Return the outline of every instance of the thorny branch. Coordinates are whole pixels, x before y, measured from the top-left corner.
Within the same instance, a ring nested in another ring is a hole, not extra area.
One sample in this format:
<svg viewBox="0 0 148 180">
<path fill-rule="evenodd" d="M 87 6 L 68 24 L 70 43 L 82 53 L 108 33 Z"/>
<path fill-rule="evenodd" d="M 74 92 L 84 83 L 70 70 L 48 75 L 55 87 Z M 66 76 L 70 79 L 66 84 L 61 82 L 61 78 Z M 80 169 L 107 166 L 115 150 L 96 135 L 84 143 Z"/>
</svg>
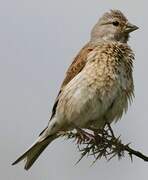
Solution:
<svg viewBox="0 0 148 180">
<path fill-rule="evenodd" d="M 66 134 L 67 139 L 72 139 L 76 142 L 79 152 L 80 150 L 81 156 L 77 163 L 83 158 L 86 156 L 94 156 L 94 163 L 99 159 L 100 159 L 103 157 L 108 160 L 110 160 L 114 157 L 116 156 L 120 159 L 125 156 L 125 152 L 127 152 L 131 159 L 132 162 L 133 160 L 133 156 L 136 156 L 144 160 L 144 161 L 148 161 L 148 156 L 146 156 L 140 152 L 133 149 L 129 146 L 131 144 L 123 144 L 120 138 L 120 136 L 118 137 L 115 136 L 113 130 L 110 125 L 110 124 L 107 123 L 102 130 L 101 130 L 97 132 L 91 131 L 94 133 L 93 134 L 88 132 L 81 129 L 77 129 L 77 131 L 67 132 L 63 135 L 65 136 Z"/>
</svg>

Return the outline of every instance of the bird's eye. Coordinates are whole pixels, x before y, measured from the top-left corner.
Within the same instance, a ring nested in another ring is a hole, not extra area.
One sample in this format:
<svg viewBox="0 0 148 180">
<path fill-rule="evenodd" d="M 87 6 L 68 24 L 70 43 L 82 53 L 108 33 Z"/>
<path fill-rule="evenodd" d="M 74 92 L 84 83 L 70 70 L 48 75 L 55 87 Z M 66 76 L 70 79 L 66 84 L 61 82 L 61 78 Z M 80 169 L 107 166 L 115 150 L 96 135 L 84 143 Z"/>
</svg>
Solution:
<svg viewBox="0 0 148 180">
<path fill-rule="evenodd" d="M 114 21 L 112 24 L 115 26 L 118 26 L 119 24 L 119 22 L 118 21 Z"/>
</svg>

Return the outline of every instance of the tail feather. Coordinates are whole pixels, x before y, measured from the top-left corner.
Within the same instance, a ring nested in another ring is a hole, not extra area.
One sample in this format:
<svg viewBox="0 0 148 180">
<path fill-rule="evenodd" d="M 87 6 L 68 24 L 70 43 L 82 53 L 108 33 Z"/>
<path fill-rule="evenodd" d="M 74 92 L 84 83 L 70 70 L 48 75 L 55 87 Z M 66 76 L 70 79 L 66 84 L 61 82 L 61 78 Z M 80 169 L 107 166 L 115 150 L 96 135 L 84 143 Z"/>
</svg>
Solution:
<svg viewBox="0 0 148 180">
<path fill-rule="evenodd" d="M 37 159 L 39 156 L 48 145 L 58 136 L 54 135 L 51 135 L 53 136 L 50 136 L 47 138 L 41 141 L 40 142 L 40 138 L 22 155 L 14 162 L 11 164 L 14 165 L 18 163 L 23 160 L 26 160 L 24 168 L 26 170 L 28 170 L 33 164 Z"/>
</svg>

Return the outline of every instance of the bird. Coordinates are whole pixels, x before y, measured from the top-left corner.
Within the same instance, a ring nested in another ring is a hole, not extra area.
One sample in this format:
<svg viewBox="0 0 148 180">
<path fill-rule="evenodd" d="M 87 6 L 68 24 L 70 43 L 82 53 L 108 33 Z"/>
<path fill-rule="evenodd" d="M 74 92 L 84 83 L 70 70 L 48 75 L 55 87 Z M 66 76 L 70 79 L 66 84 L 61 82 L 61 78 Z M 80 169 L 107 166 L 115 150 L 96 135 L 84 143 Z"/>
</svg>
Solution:
<svg viewBox="0 0 148 180">
<path fill-rule="evenodd" d="M 133 68 L 133 64 L 135 57 L 134 53 L 128 44 L 130 33 L 140 28 L 129 22 L 126 16 L 119 10 L 114 9 L 104 13 L 92 29 L 90 36 L 90 39 L 79 52 L 67 70 L 66 75 L 54 104 L 53 107 L 49 122 L 46 128 L 42 131 L 37 139 L 30 148 L 15 161 L 11 164 L 14 165 L 23 160 L 25 160 L 25 164 L 24 169 L 28 171 L 43 151 L 49 144 L 60 136 L 61 132 L 65 132 L 77 129 L 86 129 L 97 130 L 102 128 L 106 122 L 110 123 L 118 121 L 127 110 L 129 104 L 131 103 L 134 96 Z"/>
</svg>

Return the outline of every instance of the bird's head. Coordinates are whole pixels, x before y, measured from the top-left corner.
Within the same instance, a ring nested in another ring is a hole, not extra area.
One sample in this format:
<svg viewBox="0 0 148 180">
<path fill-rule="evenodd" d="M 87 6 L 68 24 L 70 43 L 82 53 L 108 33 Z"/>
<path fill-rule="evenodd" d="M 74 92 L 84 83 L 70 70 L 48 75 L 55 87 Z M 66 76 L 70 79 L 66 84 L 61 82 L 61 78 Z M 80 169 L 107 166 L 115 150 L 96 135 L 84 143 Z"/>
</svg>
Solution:
<svg viewBox="0 0 148 180">
<path fill-rule="evenodd" d="M 129 34 L 130 33 L 138 29 L 138 27 L 130 23 L 129 22 L 122 12 L 118 10 L 111 10 L 111 11 L 104 14 L 99 20 L 92 30 L 91 35 L 91 41 L 95 41 L 103 39 L 104 40 L 109 40 L 118 41 L 124 43 L 128 42 Z"/>
</svg>

